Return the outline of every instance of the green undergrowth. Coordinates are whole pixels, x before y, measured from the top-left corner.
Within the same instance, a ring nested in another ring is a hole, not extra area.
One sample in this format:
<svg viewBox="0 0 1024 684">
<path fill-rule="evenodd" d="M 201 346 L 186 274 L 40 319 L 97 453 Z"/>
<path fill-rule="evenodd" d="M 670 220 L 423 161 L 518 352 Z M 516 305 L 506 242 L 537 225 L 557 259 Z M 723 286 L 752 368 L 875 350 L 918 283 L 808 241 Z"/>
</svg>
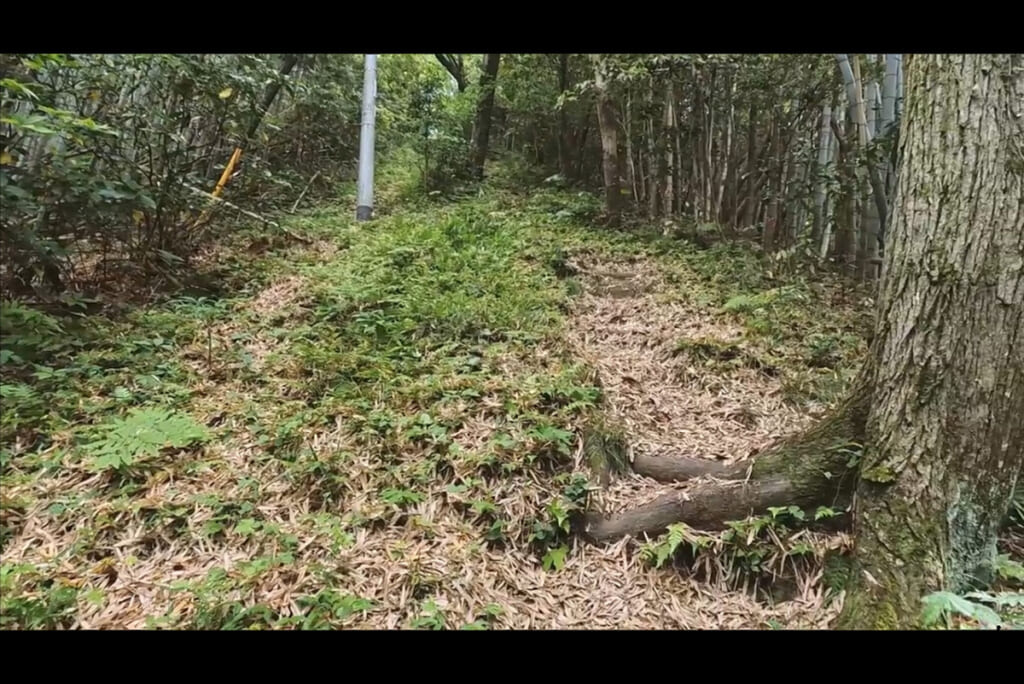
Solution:
<svg viewBox="0 0 1024 684">
<path fill-rule="evenodd" d="M 351 625 L 379 608 L 372 599 L 354 594 L 325 571 L 325 559 L 351 545 L 360 530 L 371 534 L 402 524 L 429 539 L 432 522 L 421 513 L 432 499 L 461 512 L 481 547 L 525 549 L 550 573 L 565 565 L 572 532 L 585 507 L 589 484 L 571 472 L 577 426 L 601 404 L 601 390 L 563 345 L 561 329 L 572 288 L 551 266 L 563 244 L 587 242 L 585 227 L 570 216 L 553 216 L 498 189 L 450 205 L 422 198 L 401 209 L 388 206 L 374 222 L 355 224 L 347 201 L 290 219 L 282 233 L 249 227 L 230 236 L 217 270 L 224 286 L 213 291 L 174 295 L 122 314 L 52 314 L 12 302 L 3 302 L 2 379 L 2 584 L 0 623 L 5 628 L 64 628 L 108 605 L 111 579 L 124 562 L 140 568 L 168 548 L 246 548 L 247 562 L 168 585 L 168 607 L 155 606 L 147 624 L 162 628 L 317 628 Z M 266 577 L 300 568 L 324 579 L 287 609 L 251 598 Z M 496 501 L 495 488 L 521 477 L 540 484 L 538 504 L 526 518 L 512 516 Z M 272 495 L 270 477 L 308 510 L 289 523 L 263 513 Z M 60 542 L 59 558 L 43 558 L 21 542 L 30 520 Z M 372 461 L 373 496 L 350 481 L 351 464 L 356 457 Z M 468 630 L 490 627 L 501 608 L 483 608 Z M 242 467 L 224 456 L 247 443 L 253 450 Z M 300 281 L 296 294 L 280 284 L 291 279 Z M 183 614 L 169 607 L 183 601 L 191 608 Z M 489 429 L 478 436 L 469 433 L 482 421 Z M 121 561 L 110 554 L 116 543 L 122 550 Z M 308 550 L 298 540 L 317 539 Z"/>
<path fill-rule="evenodd" d="M 924 628 L 957 629 L 1005 629 L 1024 630 L 1024 565 L 1007 554 L 999 554 L 995 559 L 993 565 L 995 580 L 992 586 L 984 590 L 971 591 L 962 595 L 944 591 L 936 592 L 923 598 L 921 622 Z"/>
<path fill-rule="evenodd" d="M 716 243 L 706 248 L 685 237 L 678 239 L 641 225 L 615 230 L 606 229 L 583 236 L 573 231 L 563 239 L 563 250 L 605 253 L 627 258 L 646 256 L 655 260 L 671 288 L 663 297 L 682 299 L 714 315 L 737 323 L 743 331 L 742 340 L 680 339 L 675 350 L 716 374 L 746 367 L 780 379 L 784 399 L 805 411 L 834 405 L 845 395 L 867 350 L 867 338 L 871 329 L 872 293 L 870 285 L 858 285 L 829 273 L 808 274 L 782 271 L 755 246 L 741 241 Z M 529 196 L 526 205 L 548 214 L 554 223 L 594 222 L 600 213 L 600 202 L 590 194 L 558 190 L 557 183 L 546 185 Z"/>
<path fill-rule="evenodd" d="M 2 550 L 0 625 L 5 628 L 67 628 L 83 617 L 109 614 L 119 572 L 151 573 L 165 592 L 144 620 L 152 628 L 317 629 L 356 625 L 383 609 L 376 597 L 362 596 L 331 568 L 361 539 L 400 527 L 424 541 L 437 534 L 431 510 L 457 511 L 475 547 L 531 553 L 544 571 L 558 573 L 570 559 L 572 539 L 586 507 L 591 481 L 572 471 L 580 438 L 603 472 L 623 468 L 623 437 L 601 421 L 602 390 L 589 369 L 571 354 L 562 337 L 569 302 L 581 286 L 565 269 L 566 256 L 583 251 L 624 259 L 645 255 L 659 262 L 677 295 L 744 323 L 749 334 L 739 355 L 723 345 L 683 344 L 713 363 L 782 363 L 784 372 L 846 372 L 859 348 L 841 322 L 843 310 L 820 314 L 826 292 L 807 282 L 786 288 L 768 280 L 755 254 L 743 248 L 718 246 L 708 249 L 642 232 L 594 227 L 600 206 L 596 197 L 543 183 L 531 193 L 516 192 L 514 169 L 452 203 L 416 191 L 417 175 L 406 168 L 383 166 L 379 219 L 354 223 L 349 187 L 340 188 L 340 201 L 288 219 L 282 231 L 250 226 L 227 236 L 203 287 L 180 291 L 118 314 L 72 309 L 56 315 L 5 300 L 0 311 L 0 392 L 4 408 L 0 422 L 0 543 Z M 447 613 L 435 598 L 442 579 L 416 575 L 407 579 L 419 610 L 402 623 L 413 628 L 488 629 L 501 621 L 502 607 L 482 604 L 470 623 Z M 752 550 L 734 563 L 761 570 L 807 553 L 798 548 L 780 555 Z M 170 550 L 185 554 L 185 579 L 164 580 Z M 289 601 L 259 598 L 279 594 L 280 577 L 307 578 Z M 229 552 L 240 558 L 232 567 L 187 574 L 188 562 L 204 567 Z M 511 492 L 523 492 L 533 504 L 514 513 L 502 504 Z M 28 537 L 42 529 L 58 555 L 43 555 Z M 586 445 L 587 426 L 602 433 L 601 455 Z M 820 396 L 820 379 L 811 379 L 809 393 Z M 401 545 L 388 551 L 401 560 Z"/>
<path fill-rule="evenodd" d="M 844 513 L 825 506 L 810 510 L 790 506 L 771 508 L 768 513 L 726 523 L 726 529 L 720 532 L 702 532 L 681 523 L 670 526 L 668 531 L 641 547 L 641 557 L 652 567 L 659 568 L 671 565 L 691 573 L 703 580 L 721 582 L 732 588 L 753 588 L 769 600 L 784 600 L 798 578 L 824 565 L 824 583 L 829 600 L 837 595 L 845 584 L 842 568 L 846 550 L 840 542 L 826 543 L 826 538 L 813 532 L 813 526 L 825 524 Z"/>
<path fill-rule="evenodd" d="M 846 393 L 866 352 L 871 323 L 870 289 L 834 278 L 771 274 L 768 261 L 755 249 L 742 243 L 719 243 L 706 250 L 689 247 L 659 246 L 658 251 L 669 254 L 667 277 L 678 286 L 678 296 L 741 327 L 741 340 L 680 339 L 675 352 L 685 354 L 693 361 L 718 373 L 746 367 L 780 380 L 784 399 L 801 409 L 812 410 L 835 405 Z"/>
</svg>

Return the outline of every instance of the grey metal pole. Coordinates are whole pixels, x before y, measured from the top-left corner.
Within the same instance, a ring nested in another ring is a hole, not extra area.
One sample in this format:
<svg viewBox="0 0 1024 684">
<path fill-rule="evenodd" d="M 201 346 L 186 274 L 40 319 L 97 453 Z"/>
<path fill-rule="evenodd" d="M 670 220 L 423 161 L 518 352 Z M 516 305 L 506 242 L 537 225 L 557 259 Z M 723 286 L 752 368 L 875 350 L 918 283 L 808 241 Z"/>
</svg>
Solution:
<svg viewBox="0 0 1024 684">
<path fill-rule="evenodd" d="M 363 101 L 358 174 L 358 194 L 356 214 L 357 220 L 364 221 L 372 218 L 373 208 L 374 143 L 375 108 L 377 89 L 376 69 L 377 55 L 365 55 Z"/>
</svg>

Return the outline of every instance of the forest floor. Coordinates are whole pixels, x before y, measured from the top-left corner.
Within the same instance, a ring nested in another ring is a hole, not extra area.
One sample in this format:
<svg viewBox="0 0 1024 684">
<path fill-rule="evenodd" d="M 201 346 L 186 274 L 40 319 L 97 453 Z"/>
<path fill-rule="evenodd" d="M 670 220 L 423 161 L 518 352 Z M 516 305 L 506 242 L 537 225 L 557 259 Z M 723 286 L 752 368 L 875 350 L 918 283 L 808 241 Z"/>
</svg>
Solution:
<svg viewBox="0 0 1024 684">
<path fill-rule="evenodd" d="M 825 626 L 839 608 L 842 565 L 830 561 L 847 547 L 847 537 L 796 531 L 786 520 L 831 511 L 775 511 L 712 535 L 679 527 L 659 538 L 593 547 L 573 533 L 583 508 L 611 511 L 641 503 L 667 487 L 636 476 L 616 474 L 603 487 L 587 456 L 588 427 L 626 436 L 627 451 L 745 459 L 779 437 L 805 427 L 843 394 L 864 351 L 870 301 L 852 289 L 771 271 L 752 248 L 724 243 L 704 250 L 683 239 L 596 227 L 592 198 L 552 188 L 520 195 L 494 187 L 452 204 L 385 205 L 372 223 L 355 224 L 349 201 L 288 220 L 288 234 L 256 229 L 236 233 L 200 260 L 208 286 L 116 315 L 51 317 L 5 302 L 0 623 L 5 628 L 792 628 Z"/>
</svg>

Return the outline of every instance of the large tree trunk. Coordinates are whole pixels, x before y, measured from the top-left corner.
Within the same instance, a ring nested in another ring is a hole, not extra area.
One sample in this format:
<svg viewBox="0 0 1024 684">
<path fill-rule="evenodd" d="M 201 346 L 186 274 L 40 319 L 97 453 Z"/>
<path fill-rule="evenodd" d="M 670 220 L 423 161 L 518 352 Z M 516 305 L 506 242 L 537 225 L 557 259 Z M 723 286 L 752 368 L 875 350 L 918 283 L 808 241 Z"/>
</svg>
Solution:
<svg viewBox="0 0 1024 684">
<path fill-rule="evenodd" d="M 634 470 L 665 480 L 699 479 L 687 488 L 610 518 L 591 514 L 585 533 L 596 542 L 660 532 L 677 521 L 709 529 L 776 505 L 837 505 L 855 493 L 855 570 L 839 626 L 905 628 L 917 626 L 922 595 L 937 590 L 963 591 L 994 557 L 996 536 L 1024 464 L 1024 356 L 1024 175 L 1021 169 L 1024 101 L 1024 64 L 1019 56 L 922 55 L 907 64 L 907 107 L 901 137 L 905 142 L 889 247 L 886 251 L 880 314 L 871 352 L 847 400 L 836 412 L 805 433 L 791 436 L 749 462 L 724 466 L 694 458 L 636 459 Z M 956 144 L 950 145 L 948 131 L 957 131 Z"/>
<path fill-rule="evenodd" d="M 915 55 L 908 65 L 903 157 L 889 246 L 875 352 L 879 360 L 867 430 L 870 442 L 857 491 L 855 573 L 841 621 L 843 626 L 904 628 L 917 625 L 922 595 L 937 590 L 963 591 L 994 557 L 996 536 L 1024 461 L 1024 253 L 1024 175 L 1021 168 L 1024 102 L 1024 65 L 1018 55 Z"/>
<path fill-rule="evenodd" d="M 473 174 L 478 178 L 482 178 L 488 150 L 489 135 L 495 96 L 495 85 L 500 63 L 500 54 L 487 54 L 485 59 L 484 70 L 480 80 L 481 92 L 477 107 L 473 144 L 472 163 Z"/>
<path fill-rule="evenodd" d="M 618 119 L 616 109 L 608 88 L 605 61 L 603 55 L 592 55 L 595 68 L 595 87 L 597 98 L 597 109 L 602 149 L 602 167 L 604 183 L 606 211 L 610 225 L 618 225 L 622 206 L 622 199 L 620 187 L 620 163 L 618 147 Z"/>
</svg>

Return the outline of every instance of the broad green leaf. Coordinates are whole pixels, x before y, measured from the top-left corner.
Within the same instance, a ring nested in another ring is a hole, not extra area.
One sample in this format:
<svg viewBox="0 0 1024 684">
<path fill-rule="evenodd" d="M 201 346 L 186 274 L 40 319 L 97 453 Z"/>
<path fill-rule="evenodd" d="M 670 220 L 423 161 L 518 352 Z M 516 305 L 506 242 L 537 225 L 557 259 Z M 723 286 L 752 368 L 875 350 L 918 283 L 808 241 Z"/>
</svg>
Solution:
<svg viewBox="0 0 1024 684">
<path fill-rule="evenodd" d="M 942 591 L 931 594 L 923 599 L 925 606 L 922 619 L 926 625 L 934 625 L 945 614 L 956 613 L 990 627 L 1001 626 L 1002 622 L 998 614 L 987 606 L 973 602 L 965 598 L 950 592 Z"/>
<path fill-rule="evenodd" d="M 564 565 L 566 556 L 568 552 L 568 548 L 565 545 L 549 550 L 542 560 L 542 563 L 545 570 L 552 570 L 550 569 L 560 570 Z"/>
<path fill-rule="evenodd" d="M 248 536 L 260 529 L 261 523 L 251 518 L 246 518 L 241 520 L 235 525 L 234 530 L 236 533 L 244 536 Z"/>
<path fill-rule="evenodd" d="M 815 521 L 825 518 L 830 518 L 836 516 L 836 512 L 832 509 L 824 506 L 817 507 L 814 517 Z"/>
</svg>

